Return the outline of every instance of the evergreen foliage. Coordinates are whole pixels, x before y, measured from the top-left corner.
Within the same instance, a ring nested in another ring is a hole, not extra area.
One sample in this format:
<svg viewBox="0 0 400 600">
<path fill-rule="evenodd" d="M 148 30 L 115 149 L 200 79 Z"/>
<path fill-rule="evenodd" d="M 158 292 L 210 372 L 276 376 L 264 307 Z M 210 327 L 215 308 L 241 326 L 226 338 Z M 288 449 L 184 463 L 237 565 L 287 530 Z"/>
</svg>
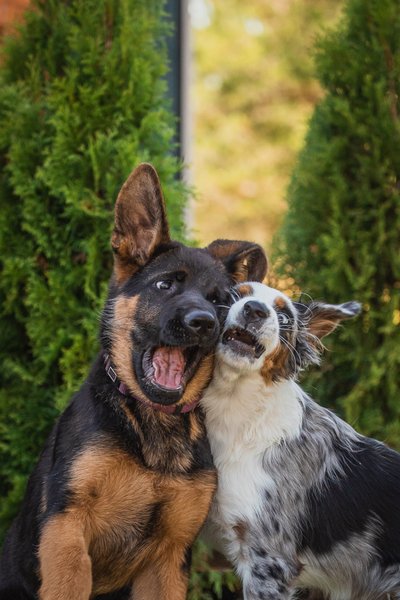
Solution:
<svg viewBox="0 0 400 600">
<path fill-rule="evenodd" d="M 341 24 L 318 43 L 317 66 L 319 78 L 326 91 L 326 96 L 316 109 L 288 192 L 289 210 L 279 237 L 279 273 L 292 278 L 297 286 L 317 299 L 335 302 L 357 299 L 363 303 L 363 316 L 348 324 L 326 341 L 331 351 L 325 354 L 323 366 L 307 379 L 312 394 L 320 400 L 344 413 L 345 418 L 363 433 L 377 437 L 400 449 L 400 128 L 400 13 L 396 0 L 348 0 Z"/>
<path fill-rule="evenodd" d="M 170 153 L 175 124 L 165 102 L 166 38 L 169 29 L 160 0 L 39 0 L 18 35 L 6 44 L 0 70 L 0 261 L 0 362 L 1 384 L 0 407 L 0 473 L 1 483 L 0 522 L 2 534 L 16 511 L 29 473 L 55 417 L 84 379 L 98 347 L 97 334 L 100 312 L 111 272 L 112 258 L 109 243 L 114 202 L 120 187 L 133 167 L 142 161 L 151 161 L 159 172 L 166 198 L 173 236 L 183 239 L 182 214 L 186 193 L 176 176 L 180 166 Z"/>
</svg>

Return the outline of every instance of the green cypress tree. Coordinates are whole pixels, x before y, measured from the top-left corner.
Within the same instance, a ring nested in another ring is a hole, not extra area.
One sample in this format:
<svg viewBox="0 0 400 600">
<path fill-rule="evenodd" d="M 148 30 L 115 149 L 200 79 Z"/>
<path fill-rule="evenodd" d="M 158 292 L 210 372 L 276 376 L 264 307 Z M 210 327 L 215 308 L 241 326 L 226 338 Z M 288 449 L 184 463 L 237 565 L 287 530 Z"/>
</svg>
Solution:
<svg viewBox="0 0 400 600">
<path fill-rule="evenodd" d="M 15 513 L 29 473 L 55 416 L 79 386 L 98 347 L 97 334 L 99 316 L 111 271 L 112 259 L 109 245 L 114 201 L 121 185 L 132 168 L 141 161 L 151 161 L 159 172 L 166 198 L 173 235 L 178 238 L 183 236 L 182 212 L 187 194 L 176 177 L 180 166 L 170 153 L 175 124 L 165 100 L 165 74 L 167 69 L 166 38 L 169 29 L 160 0 L 38 0 L 17 36 L 5 45 L 0 72 L 0 261 L 0 362 L 1 384 L 0 407 L 0 529 L 2 533 Z"/>
<path fill-rule="evenodd" d="M 400 123 L 400 12 L 397 0 L 348 0 L 340 26 L 319 42 L 317 53 L 317 72 L 327 94 L 316 110 L 288 192 L 288 213 L 279 236 L 279 273 L 292 278 L 298 287 L 314 297 L 334 302 L 356 299 L 363 303 L 363 315 L 334 334 L 326 341 L 330 351 L 324 357 L 323 367 L 306 379 L 314 396 L 343 413 L 347 420 L 366 434 L 376 436 L 400 448 Z"/>
</svg>

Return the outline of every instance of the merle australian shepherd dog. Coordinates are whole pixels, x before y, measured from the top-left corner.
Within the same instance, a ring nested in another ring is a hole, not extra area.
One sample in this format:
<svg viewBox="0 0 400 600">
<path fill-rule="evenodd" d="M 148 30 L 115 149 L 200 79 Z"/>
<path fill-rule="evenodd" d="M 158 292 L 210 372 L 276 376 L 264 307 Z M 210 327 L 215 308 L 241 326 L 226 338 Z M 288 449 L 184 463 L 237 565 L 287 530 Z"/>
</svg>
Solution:
<svg viewBox="0 0 400 600">
<path fill-rule="evenodd" d="M 207 528 L 242 577 L 245 600 L 285 600 L 294 597 L 295 588 L 317 590 L 332 600 L 373 600 L 400 597 L 400 455 L 378 441 L 364 437 L 328 410 L 317 405 L 296 383 L 296 373 L 310 363 L 317 363 L 322 345 L 320 339 L 334 329 L 340 321 L 355 316 L 361 308 L 355 301 L 335 306 L 314 301 L 307 305 L 291 301 L 282 293 L 259 283 L 237 286 L 238 298 L 230 309 L 217 350 L 214 376 L 201 401 L 206 411 L 206 425 L 218 476 L 218 488 L 211 510 Z"/>
<path fill-rule="evenodd" d="M 182 600 L 186 597 L 188 557 L 192 543 L 208 512 L 216 481 L 201 410 L 196 404 L 212 373 L 214 347 L 217 341 L 230 286 L 247 278 L 263 279 L 266 262 L 262 249 L 255 244 L 218 240 L 205 249 L 188 248 L 170 239 L 164 204 L 157 174 L 150 165 L 141 165 L 131 174 L 117 198 L 112 245 L 115 255 L 115 264 L 101 326 L 101 350 L 86 381 L 55 425 L 28 485 L 22 508 L 7 536 L 0 565 L 0 600 L 86 600 L 90 598 L 150 600 Z"/>
</svg>

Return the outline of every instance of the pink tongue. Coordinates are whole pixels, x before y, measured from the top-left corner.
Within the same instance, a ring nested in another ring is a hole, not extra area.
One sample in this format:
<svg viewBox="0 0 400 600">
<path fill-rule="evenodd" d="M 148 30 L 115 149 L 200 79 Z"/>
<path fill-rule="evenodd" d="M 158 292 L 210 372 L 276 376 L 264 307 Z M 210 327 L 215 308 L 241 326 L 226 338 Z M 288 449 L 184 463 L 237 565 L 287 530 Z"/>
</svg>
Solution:
<svg viewBox="0 0 400 600">
<path fill-rule="evenodd" d="M 155 350 L 152 361 L 154 372 L 154 379 L 157 384 L 166 388 L 173 389 L 177 389 L 181 386 L 185 365 L 185 359 L 181 349 L 174 347 L 160 347 Z"/>
</svg>

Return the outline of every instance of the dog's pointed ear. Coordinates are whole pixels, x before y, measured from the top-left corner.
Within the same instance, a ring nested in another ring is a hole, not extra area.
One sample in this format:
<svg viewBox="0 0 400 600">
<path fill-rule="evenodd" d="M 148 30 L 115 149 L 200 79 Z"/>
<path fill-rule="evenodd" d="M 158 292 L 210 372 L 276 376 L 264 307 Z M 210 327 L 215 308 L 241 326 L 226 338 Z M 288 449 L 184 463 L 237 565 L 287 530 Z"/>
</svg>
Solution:
<svg viewBox="0 0 400 600">
<path fill-rule="evenodd" d="M 111 242 L 115 258 L 115 279 L 120 283 L 130 277 L 134 272 L 147 263 L 157 246 L 170 241 L 169 229 L 166 214 L 165 205 L 157 172 L 150 164 L 142 163 L 131 173 L 119 192 L 115 206 L 115 219 Z"/>
<path fill-rule="evenodd" d="M 268 265 L 265 253 L 261 246 L 254 243 L 241 241 L 223 240 L 219 239 L 211 243 L 206 249 L 212 256 L 222 262 L 235 283 L 241 283 L 247 281 L 257 281 L 261 282 L 265 277 Z"/>
<path fill-rule="evenodd" d="M 312 302 L 308 305 L 294 303 L 299 308 L 300 317 L 306 325 L 308 331 L 314 336 L 320 339 L 331 333 L 337 327 L 341 321 L 355 317 L 361 312 L 361 305 L 357 302 L 351 301 L 346 303 L 337 305 L 328 304 L 317 302 Z"/>
</svg>

